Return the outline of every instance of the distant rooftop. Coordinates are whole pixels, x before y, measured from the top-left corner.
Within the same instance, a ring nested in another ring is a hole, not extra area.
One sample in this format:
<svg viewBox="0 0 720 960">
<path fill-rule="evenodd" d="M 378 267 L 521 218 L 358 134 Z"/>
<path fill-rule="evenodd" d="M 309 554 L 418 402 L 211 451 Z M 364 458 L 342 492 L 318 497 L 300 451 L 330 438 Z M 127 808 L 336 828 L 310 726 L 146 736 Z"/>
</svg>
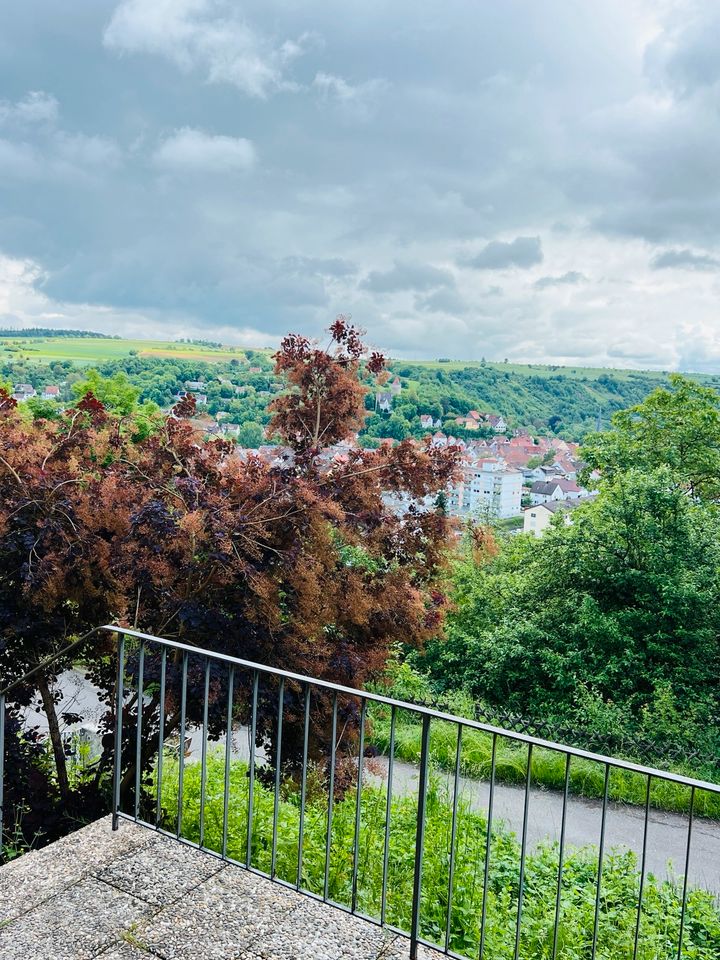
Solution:
<svg viewBox="0 0 720 960">
<path fill-rule="evenodd" d="M 144 827 L 121 820 L 118 832 L 112 833 L 109 816 L 53 844 L 0 867 L 0 956 L 5 960 L 148 960 L 152 957 L 167 960 L 407 960 L 410 942 L 369 922 L 312 899 Z M 420 947 L 418 956 L 424 960 L 439 960 L 442 954 Z"/>
</svg>

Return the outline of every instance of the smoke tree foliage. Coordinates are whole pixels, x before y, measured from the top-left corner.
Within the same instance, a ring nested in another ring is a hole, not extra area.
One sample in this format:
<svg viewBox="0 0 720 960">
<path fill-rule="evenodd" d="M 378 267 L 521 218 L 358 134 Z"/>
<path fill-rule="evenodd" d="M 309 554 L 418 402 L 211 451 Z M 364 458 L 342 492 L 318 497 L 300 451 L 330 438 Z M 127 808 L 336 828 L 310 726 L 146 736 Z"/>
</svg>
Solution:
<svg viewBox="0 0 720 960">
<path fill-rule="evenodd" d="M 418 505 L 445 488 L 457 467 L 457 451 L 408 442 L 373 450 L 327 448 L 361 428 L 365 414 L 361 373 L 382 376 L 384 360 L 378 353 L 367 354 L 360 331 L 339 316 L 325 348 L 295 334 L 285 338 L 275 358 L 275 372 L 285 377 L 289 389 L 273 403 L 271 429 L 281 445 L 273 462 L 240 453 L 227 440 L 205 439 L 193 423 L 194 399 L 188 396 L 167 415 L 146 416 L 140 431 L 125 392 L 119 413 L 109 409 L 90 391 L 56 420 L 26 418 L 6 391 L 0 394 L 0 686 L 13 680 L 77 636 L 101 623 L 114 622 L 205 648 L 359 687 L 381 669 L 393 643 L 419 645 L 440 630 L 446 602 L 441 588 L 449 523 L 443 512 Z M 38 697 L 48 718 L 54 757 L 53 789 L 58 792 L 61 817 L 100 806 L 112 743 L 109 713 L 105 721 L 105 756 L 92 777 L 77 786 L 68 776 L 53 685 L 66 663 L 60 663 L 29 681 L 18 696 L 21 704 Z M 144 676 L 151 698 L 144 720 L 143 764 L 151 765 L 157 733 L 159 655 L 148 652 Z M 93 640 L 84 653 L 91 674 L 110 699 L 114 676 L 109 638 Z M 221 735 L 225 719 L 226 671 L 212 668 L 209 725 L 210 736 Z M 178 728 L 179 660 L 168 657 L 166 736 Z M 200 657 L 190 657 L 188 719 L 200 717 L 205 666 Z M 272 689 L 260 690 L 258 740 L 271 744 L 276 703 Z M 328 703 L 314 703 L 311 750 L 321 756 Z M 387 506 L 387 495 L 395 493 L 419 504 L 400 517 Z M 246 718 L 249 677 L 237 677 L 238 717 Z M 352 744 L 356 705 L 342 705 L 346 747 Z M 301 710 L 301 691 L 288 686 L 288 711 Z M 298 747 L 290 737 L 283 742 L 283 758 L 292 764 Z M 135 777 L 131 765 L 123 776 L 126 795 Z M 136 669 L 132 656 L 128 663 L 129 685 Z M 132 700 L 124 708 L 131 720 Z"/>
</svg>

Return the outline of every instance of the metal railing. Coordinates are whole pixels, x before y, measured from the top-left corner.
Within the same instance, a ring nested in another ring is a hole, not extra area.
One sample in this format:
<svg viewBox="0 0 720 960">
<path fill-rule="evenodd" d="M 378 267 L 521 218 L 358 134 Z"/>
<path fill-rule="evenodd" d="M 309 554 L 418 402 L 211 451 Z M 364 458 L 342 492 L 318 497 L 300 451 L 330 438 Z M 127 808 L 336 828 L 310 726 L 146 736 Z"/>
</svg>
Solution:
<svg viewBox="0 0 720 960">
<path fill-rule="evenodd" d="M 648 835 L 655 787 L 669 783 L 688 792 L 684 863 L 678 899 L 677 959 L 681 959 L 687 931 L 689 877 L 697 797 L 702 794 L 720 802 L 720 785 L 594 753 L 421 706 L 112 625 L 98 628 L 117 635 L 112 802 L 113 829 L 123 819 L 142 824 L 174 839 L 408 937 L 412 959 L 421 943 L 455 957 L 491 958 L 487 945 L 494 848 L 501 825 L 495 807 L 499 785 L 509 777 L 500 762 L 501 747 L 509 743 L 526 758 L 523 777 L 514 776 L 516 789 L 522 790 L 522 811 L 517 848 L 517 882 L 512 884 L 514 928 L 510 950 L 515 960 L 523 954 L 523 915 L 528 903 L 527 870 L 533 847 L 529 831 L 534 757 L 546 752 L 562 758 L 563 776 L 559 793 L 560 821 L 547 956 L 562 956 L 561 935 L 569 845 L 567 840 L 573 764 L 595 763 L 600 771 L 599 839 L 592 876 L 594 894 L 586 957 L 595 960 L 600 930 L 607 920 L 603 884 L 612 778 L 617 774 L 643 780 L 642 829 L 631 957 L 642 956 L 644 900 L 648 878 Z M 428 905 L 423 871 L 430 855 L 426 840 L 431 795 L 438 769 L 446 770 L 447 849 L 443 855 L 442 921 L 428 933 L 422 913 Z M 471 866 L 482 883 L 476 942 L 461 953 L 452 948 L 459 871 L 466 866 L 459 836 L 470 824 L 485 834 L 482 861 Z M 464 737 L 486 737 L 488 746 L 487 797 L 481 814 L 462 805 Z M 398 799 L 410 802 L 413 835 L 413 860 L 391 870 L 394 806 Z M 363 840 L 372 829 L 380 832 L 372 867 L 379 882 L 373 913 L 363 908 L 362 878 L 367 871 Z M 387 731 L 387 764 L 380 787 L 370 759 L 366 761 L 367 732 L 382 721 Z M 407 732 L 410 724 L 420 744 L 411 778 L 396 758 L 398 730 Z M 452 729 L 455 757 L 441 765 L 433 755 L 432 731 Z M 0 691 L 0 830 L 2 823 L 5 694 Z M 294 817 L 290 875 L 281 876 L 280 856 L 288 859 L 287 811 Z M 355 808 L 342 837 L 335 836 L 335 819 L 350 804 Z M 248 737 L 248 756 L 240 761 L 233 739 L 243 729 Z M 219 741 L 224 733 L 224 750 L 215 757 L 209 749 L 210 737 Z M 410 910 L 400 901 L 394 885 L 411 894 Z M 239 793 L 243 795 L 244 822 L 238 827 Z M 331 891 L 339 886 L 347 893 L 344 902 Z M 367 793 L 376 799 L 371 812 L 365 807 Z M 312 854 L 315 872 L 309 879 L 308 857 Z M 322 829 L 318 830 L 318 810 L 324 805 Z M 393 917 L 410 915 L 408 923 L 393 922 Z M 222 772 L 219 792 L 214 781 L 215 771 Z M 234 772 L 238 762 L 244 774 L 240 782 Z M 315 840 L 311 851 L 308 838 L 311 826 Z"/>
</svg>

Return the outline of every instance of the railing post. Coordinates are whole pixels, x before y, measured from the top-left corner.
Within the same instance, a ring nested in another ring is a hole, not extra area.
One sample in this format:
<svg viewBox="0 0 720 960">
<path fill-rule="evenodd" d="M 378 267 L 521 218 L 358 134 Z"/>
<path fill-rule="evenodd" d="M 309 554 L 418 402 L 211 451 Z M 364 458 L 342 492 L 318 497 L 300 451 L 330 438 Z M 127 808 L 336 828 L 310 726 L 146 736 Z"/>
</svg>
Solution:
<svg viewBox="0 0 720 960">
<path fill-rule="evenodd" d="M 4 768 L 5 746 L 5 696 L 0 693 L 0 865 L 4 860 L 3 852 L 4 820 L 3 814 L 4 796 Z"/>
<path fill-rule="evenodd" d="M 410 960 L 417 960 L 420 924 L 420 907 L 422 880 L 422 863 L 424 842 L 425 816 L 429 751 L 430 716 L 424 713 L 423 718 L 418 797 L 418 803 L 413 891 L 411 931 Z"/>
<path fill-rule="evenodd" d="M 123 693 L 124 657 L 124 645 L 125 639 L 124 634 L 118 634 L 116 687 L 115 698 L 115 727 L 114 750 L 113 779 L 112 824 L 113 831 L 118 830 L 119 820 L 120 790 L 121 774 Z"/>
</svg>

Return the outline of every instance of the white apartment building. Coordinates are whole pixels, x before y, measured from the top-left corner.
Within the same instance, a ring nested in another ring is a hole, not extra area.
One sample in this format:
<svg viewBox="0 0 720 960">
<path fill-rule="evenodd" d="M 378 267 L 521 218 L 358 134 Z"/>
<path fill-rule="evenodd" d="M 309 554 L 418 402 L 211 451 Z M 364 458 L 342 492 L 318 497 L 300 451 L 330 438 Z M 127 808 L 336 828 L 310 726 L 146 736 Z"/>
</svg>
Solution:
<svg viewBox="0 0 720 960">
<path fill-rule="evenodd" d="M 521 472 L 508 470 L 500 460 L 493 458 L 467 461 L 463 467 L 463 478 L 448 491 L 448 511 L 454 515 L 484 517 L 489 515 L 499 519 L 503 519 L 520 515 L 523 484 L 523 476 Z"/>
</svg>

